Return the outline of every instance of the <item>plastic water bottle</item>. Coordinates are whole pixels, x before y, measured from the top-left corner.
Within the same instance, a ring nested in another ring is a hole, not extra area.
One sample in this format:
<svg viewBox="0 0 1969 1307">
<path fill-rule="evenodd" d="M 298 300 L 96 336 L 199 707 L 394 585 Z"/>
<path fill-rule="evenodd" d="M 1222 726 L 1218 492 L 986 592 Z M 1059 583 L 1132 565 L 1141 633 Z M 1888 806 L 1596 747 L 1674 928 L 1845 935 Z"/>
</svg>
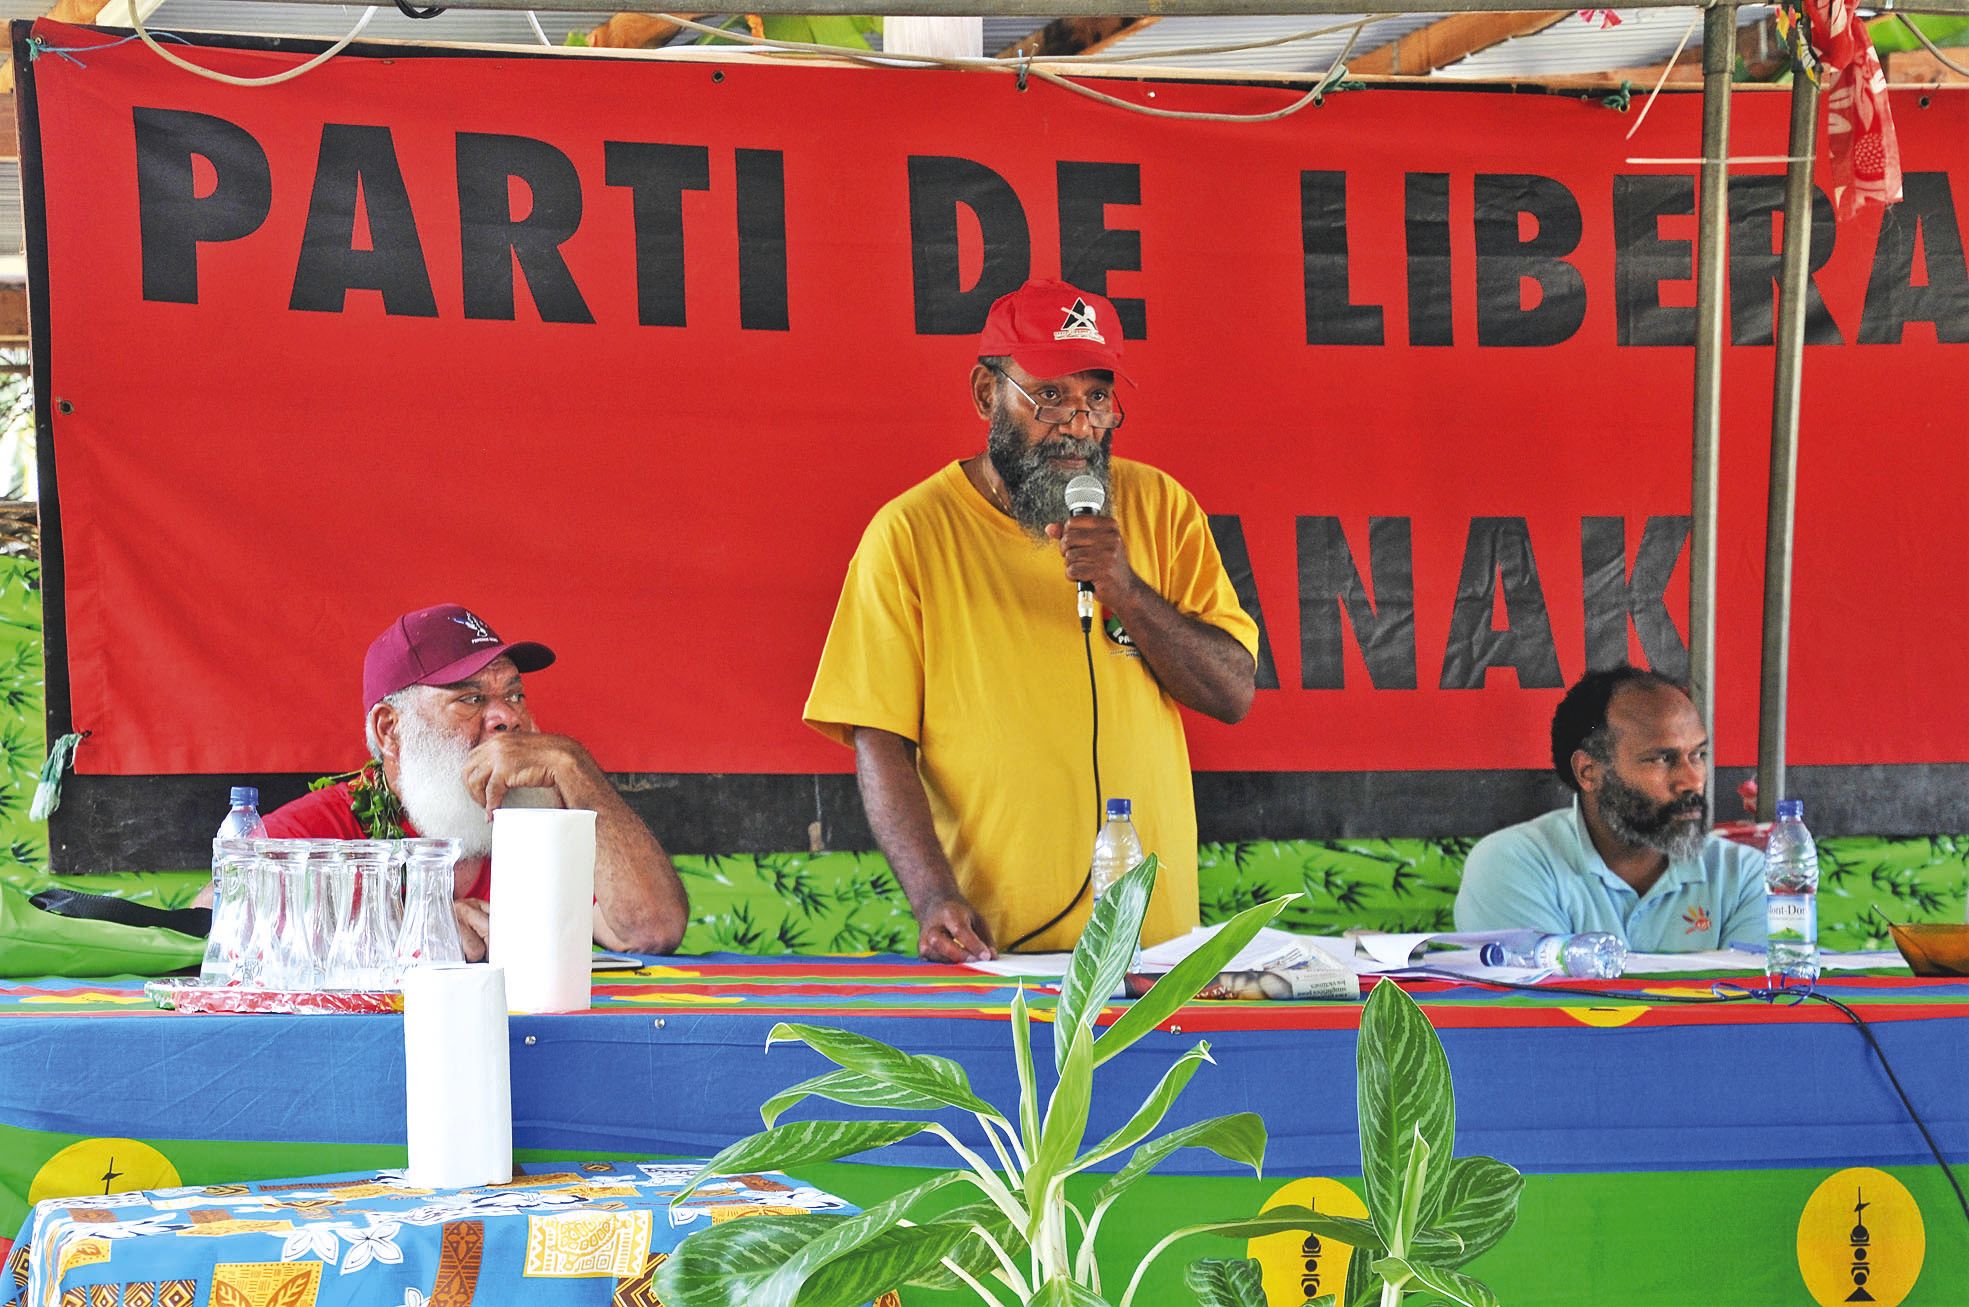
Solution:
<svg viewBox="0 0 1969 1307">
<path fill-rule="evenodd" d="M 1617 979 L 1623 972 L 1628 950 L 1623 940 L 1608 932 L 1587 932 L 1568 935 L 1527 932 L 1522 937 L 1484 943 L 1480 955 L 1483 965 L 1561 971 L 1570 978 Z"/>
<path fill-rule="evenodd" d="M 1802 800 L 1784 799 L 1777 804 L 1777 819 L 1766 842 L 1767 982 L 1772 987 L 1813 985 L 1820 974 L 1816 911 L 1816 894 L 1819 876 L 1815 843 L 1803 820 Z"/>
<path fill-rule="evenodd" d="M 234 786 L 230 792 L 230 809 L 215 835 L 215 839 L 244 838 L 265 838 L 265 824 L 258 810 L 259 792 L 255 786 Z"/>
<path fill-rule="evenodd" d="M 1132 802 L 1126 798 L 1109 798 L 1105 804 L 1106 820 L 1095 844 L 1090 871 L 1090 883 L 1096 903 L 1111 885 L 1144 860 L 1144 853 L 1138 833 L 1132 823 Z"/>
<path fill-rule="evenodd" d="M 1106 820 L 1096 840 L 1091 863 L 1089 881 L 1096 904 L 1109 887 L 1143 861 L 1144 853 L 1138 833 L 1132 822 L 1132 802 L 1126 798 L 1108 798 L 1105 805 Z M 1131 973 L 1141 970 L 1141 951 L 1138 942 L 1129 966 Z"/>
<path fill-rule="evenodd" d="M 244 902 L 222 902 L 222 884 L 220 874 L 221 842 L 230 839 L 257 839 L 265 837 L 265 826 L 257 808 L 259 796 L 256 787 L 238 786 L 231 789 L 229 810 L 213 839 L 212 921 L 200 973 L 201 981 L 209 985 L 221 985 L 235 980 L 236 960 L 246 941 L 241 937 L 247 916 Z"/>
</svg>

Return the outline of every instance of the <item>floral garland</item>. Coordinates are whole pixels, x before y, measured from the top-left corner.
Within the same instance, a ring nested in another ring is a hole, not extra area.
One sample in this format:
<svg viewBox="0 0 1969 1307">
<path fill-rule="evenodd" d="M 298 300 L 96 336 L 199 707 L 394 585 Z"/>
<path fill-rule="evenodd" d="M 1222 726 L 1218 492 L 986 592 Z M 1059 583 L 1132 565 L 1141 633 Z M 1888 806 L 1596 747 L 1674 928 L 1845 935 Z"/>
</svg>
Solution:
<svg viewBox="0 0 1969 1307">
<path fill-rule="evenodd" d="M 370 839 L 405 839 L 402 803 L 387 781 L 380 761 L 373 759 L 355 772 L 321 777 L 309 784 L 310 793 L 346 782 L 350 788 L 352 815 Z"/>
</svg>

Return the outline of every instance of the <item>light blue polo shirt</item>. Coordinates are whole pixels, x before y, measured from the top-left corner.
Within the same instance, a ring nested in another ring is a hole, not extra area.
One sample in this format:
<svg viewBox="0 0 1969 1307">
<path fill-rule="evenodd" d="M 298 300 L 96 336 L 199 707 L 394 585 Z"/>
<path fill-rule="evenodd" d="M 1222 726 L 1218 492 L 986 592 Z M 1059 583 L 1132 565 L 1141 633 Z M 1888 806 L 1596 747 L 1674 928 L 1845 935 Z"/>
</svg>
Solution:
<svg viewBox="0 0 1969 1307">
<path fill-rule="evenodd" d="M 1576 798 L 1572 806 L 1496 832 L 1480 840 L 1468 854 L 1453 912 L 1458 931 L 1530 928 L 1549 933 L 1608 932 L 1620 937 L 1636 952 L 1663 953 L 1710 950 L 1736 943 L 1763 943 L 1766 937 L 1762 852 L 1710 834 L 1697 857 L 1674 861 L 1643 897 L 1611 871 L 1594 847 Z"/>
</svg>

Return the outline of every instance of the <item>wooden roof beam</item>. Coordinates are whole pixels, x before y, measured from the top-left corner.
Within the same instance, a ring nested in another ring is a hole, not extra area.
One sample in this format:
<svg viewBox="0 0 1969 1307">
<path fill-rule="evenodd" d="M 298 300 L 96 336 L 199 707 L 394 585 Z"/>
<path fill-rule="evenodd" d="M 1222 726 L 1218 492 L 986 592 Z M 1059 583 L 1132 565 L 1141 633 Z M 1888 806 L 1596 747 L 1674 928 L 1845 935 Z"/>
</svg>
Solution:
<svg viewBox="0 0 1969 1307">
<path fill-rule="evenodd" d="M 683 29 L 676 23 L 646 13 L 620 12 L 587 33 L 586 42 L 590 47 L 627 49 L 650 49 L 666 45 Z M 678 17 L 696 21 L 706 16 L 699 13 L 679 13 Z"/>
<path fill-rule="evenodd" d="M 1571 9 L 1558 11 L 1509 11 L 1453 14 L 1348 61 L 1349 74 L 1423 76 L 1504 41 L 1542 31 L 1575 12 Z"/>
</svg>

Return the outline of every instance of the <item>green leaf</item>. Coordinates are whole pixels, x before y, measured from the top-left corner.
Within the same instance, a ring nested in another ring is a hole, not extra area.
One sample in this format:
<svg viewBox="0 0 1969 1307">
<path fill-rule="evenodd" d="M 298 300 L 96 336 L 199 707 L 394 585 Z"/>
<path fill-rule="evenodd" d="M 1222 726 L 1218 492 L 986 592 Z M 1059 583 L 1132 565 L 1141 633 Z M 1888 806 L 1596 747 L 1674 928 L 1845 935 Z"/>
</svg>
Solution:
<svg viewBox="0 0 1969 1307">
<path fill-rule="evenodd" d="M 862 1273 L 859 1281 L 849 1286 L 844 1274 L 830 1281 L 830 1291 L 848 1295 L 825 1301 L 803 1295 L 802 1288 L 825 1266 L 839 1259 L 848 1259 L 858 1249 L 873 1243 L 876 1236 L 898 1225 L 913 1204 L 938 1189 L 966 1178 L 967 1172 L 944 1172 L 871 1208 L 833 1224 L 789 1256 L 747 1298 L 747 1307 L 794 1307 L 796 1300 L 804 1307 L 854 1307 L 893 1287 L 899 1281 L 880 1265 L 850 1260 L 843 1264 Z"/>
<path fill-rule="evenodd" d="M 962 1284 L 939 1265 L 944 1257 L 955 1255 L 967 1245 L 981 1250 L 989 1260 L 990 1254 L 976 1238 L 971 1226 L 942 1221 L 911 1226 L 896 1225 L 875 1234 L 820 1266 L 798 1290 L 797 1300 L 801 1307 L 861 1307 L 887 1291 L 939 1271 L 955 1285 Z"/>
<path fill-rule="evenodd" d="M 1457 1307 L 1499 1307 L 1497 1296 L 1485 1284 L 1459 1272 L 1405 1259 L 1389 1257 L 1373 1263 L 1375 1272 L 1391 1282 L 1406 1281 L 1439 1295 Z"/>
<path fill-rule="evenodd" d="M 1171 1131 L 1140 1146 L 1127 1163 L 1096 1191 L 1096 1201 L 1100 1202 L 1118 1194 L 1180 1149 L 1192 1147 L 1206 1148 L 1231 1161 L 1249 1165 L 1256 1174 L 1261 1174 L 1267 1134 L 1261 1118 L 1253 1113 L 1238 1113 L 1209 1119 Z"/>
<path fill-rule="evenodd" d="M 1418 1228 L 1418 1215 L 1429 1171 L 1430 1147 L 1417 1126 L 1411 1141 L 1408 1164 L 1403 1177 L 1400 1208 L 1395 1223 L 1390 1245 L 1404 1254 L 1409 1253 L 1412 1233 Z"/>
<path fill-rule="evenodd" d="M 1026 1299 L 1026 1307 L 1109 1307 L 1107 1301 L 1099 1295 L 1064 1276 L 1059 1276 L 1049 1281 L 1030 1297 Z"/>
<path fill-rule="evenodd" d="M 1054 1042 L 1056 1068 L 1062 1065 L 1076 1029 L 1092 1026 L 1096 1016 L 1120 987 L 1129 963 L 1140 944 L 1141 929 L 1157 874 L 1158 860 L 1152 853 L 1101 894 L 1073 951 L 1056 1008 Z"/>
<path fill-rule="evenodd" d="M 1011 1011 L 1015 1061 L 1020 1092 L 1020 1139 L 1029 1156 L 1037 1147 L 1040 1134 L 1034 1061 L 1032 1055 L 1029 1011 L 1022 982 L 1016 991 Z"/>
<path fill-rule="evenodd" d="M 804 1043 L 839 1066 L 947 1105 L 1003 1121 L 995 1106 L 973 1094 L 961 1067 L 949 1059 L 907 1054 L 880 1041 L 851 1032 L 795 1023 L 778 1023 L 768 1035 L 767 1049 L 776 1041 L 791 1040 Z"/>
<path fill-rule="evenodd" d="M 917 1121 L 803 1121 L 780 1125 L 738 1141 L 716 1154 L 672 1200 L 672 1207 L 681 1203 L 705 1181 L 715 1176 L 781 1170 L 815 1162 L 832 1161 L 846 1155 L 891 1144 L 925 1131 L 929 1123 Z"/>
<path fill-rule="evenodd" d="M 804 1215 L 761 1215 L 718 1224 L 689 1235 L 660 1266 L 652 1286 L 662 1302 L 697 1307 L 747 1307 L 756 1284 L 833 1224 L 846 1220 L 842 1215 L 808 1214 Z"/>
<path fill-rule="evenodd" d="M 823 1237 L 833 1235 L 858 1218 L 827 1214 L 765 1215 L 718 1224 L 689 1236 L 659 1270 L 656 1285 L 661 1301 L 691 1307 L 754 1307 L 767 1280 Z M 938 1265 L 945 1255 L 963 1263 L 975 1247 L 994 1268 L 997 1262 L 975 1237 L 970 1207 L 920 1226 L 889 1225 L 858 1237 L 846 1249 L 821 1264 L 797 1291 L 800 1307 L 857 1307 L 893 1287 L 941 1272 L 954 1284 L 958 1282 Z"/>
<path fill-rule="evenodd" d="M 1373 1241 L 1374 1233 L 1370 1223 L 1359 1219 L 1332 1215 L 1297 1206 L 1280 1206 L 1243 1218 L 1193 1227 L 1193 1232 L 1215 1234 L 1226 1238 L 1247 1239 L 1284 1232 L 1305 1231 L 1358 1248 L 1362 1241 Z"/>
<path fill-rule="evenodd" d="M 809 39 L 818 44 L 865 49 L 869 48 L 857 18 L 845 16 L 813 16 L 808 19 L 811 33 Z"/>
<path fill-rule="evenodd" d="M 1042 1124 L 1039 1145 L 1029 1160 L 1024 1180 L 1029 1205 L 1036 1210 L 1042 1205 L 1049 1185 L 1075 1154 L 1084 1135 L 1091 1101 L 1092 1055 L 1092 1034 L 1085 1026 L 1074 1028 L 1070 1048 Z"/>
<path fill-rule="evenodd" d="M 1069 1173 L 1078 1172 L 1132 1147 L 1146 1137 L 1160 1122 L 1202 1062 L 1210 1062 L 1208 1041 L 1201 1041 L 1185 1054 L 1170 1068 L 1130 1121 L 1079 1158 L 1068 1169 Z"/>
<path fill-rule="evenodd" d="M 1260 1265 L 1253 1259 L 1199 1259 L 1186 1267 L 1183 1278 L 1184 1284 L 1195 1294 L 1199 1307 L 1267 1307 L 1268 1300 L 1264 1291 Z"/>
<path fill-rule="evenodd" d="M 1357 1047 L 1359 1128 L 1367 1205 L 1385 1244 L 1393 1246 L 1395 1225 L 1401 1208 L 1404 1176 L 1418 1132 L 1433 1156 L 1448 1157 L 1453 1152 L 1454 1100 L 1448 1064 L 1438 1037 L 1417 1005 L 1390 980 L 1375 985 L 1364 1010 Z M 1442 1190 L 1444 1168 L 1438 1167 L 1418 1197 L 1418 1228 L 1433 1226 Z"/>
<path fill-rule="evenodd" d="M 803 1081 L 772 1096 L 759 1108 L 763 1123 L 770 1127 L 789 1108 L 809 1097 L 817 1097 L 849 1105 L 889 1110 L 912 1111 L 937 1111 L 945 1106 L 941 1100 L 854 1071 L 836 1070 Z M 931 1055 L 921 1055 L 927 1060 L 946 1061 Z"/>
<path fill-rule="evenodd" d="M 998 1271 L 999 1263 L 991 1248 L 977 1235 L 980 1231 L 989 1235 L 1016 1262 L 1022 1262 L 1027 1254 L 1028 1246 L 1022 1234 L 995 1205 L 985 1200 L 956 1207 L 944 1213 L 932 1224 L 954 1226 L 969 1236 L 948 1256 L 968 1273 L 982 1281 Z M 932 1290 L 968 1290 L 961 1280 L 946 1267 L 940 1264 L 927 1269 L 906 1282 L 911 1286 Z"/>
<path fill-rule="evenodd" d="M 1289 895 L 1242 911 L 1222 926 L 1216 935 L 1164 975 L 1147 994 L 1131 1003 L 1095 1044 L 1095 1063 L 1099 1066 L 1164 1022 L 1212 980 L 1235 955 L 1297 895 Z"/>
<path fill-rule="evenodd" d="M 1338 1307 L 1337 1295 L 1327 1294 L 1314 1299 L 1307 1300 L 1301 1307 Z"/>
<path fill-rule="evenodd" d="M 1344 1300 L 1345 1307 L 1362 1307 L 1377 1302 L 1383 1285 L 1381 1277 L 1373 1271 L 1367 1250 L 1359 1248 L 1349 1264 Z M 1375 1249 L 1376 1257 L 1385 1253 L 1385 1249 Z"/>
<path fill-rule="evenodd" d="M 1449 1163 L 1444 1178 L 1440 1206 L 1432 1224 L 1411 1240 L 1410 1251 L 1427 1255 L 1431 1262 L 1451 1267 L 1460 1266 L 1497 1244 L 1514 1224 L 1524 1179 L 1514 1168 L 1488 1156 L 1454 1157 Z M 1437 1251 L 1433 1239 L 1445 1244 L 1460 1240 L 1455 1252 Z"/>
</svg>

